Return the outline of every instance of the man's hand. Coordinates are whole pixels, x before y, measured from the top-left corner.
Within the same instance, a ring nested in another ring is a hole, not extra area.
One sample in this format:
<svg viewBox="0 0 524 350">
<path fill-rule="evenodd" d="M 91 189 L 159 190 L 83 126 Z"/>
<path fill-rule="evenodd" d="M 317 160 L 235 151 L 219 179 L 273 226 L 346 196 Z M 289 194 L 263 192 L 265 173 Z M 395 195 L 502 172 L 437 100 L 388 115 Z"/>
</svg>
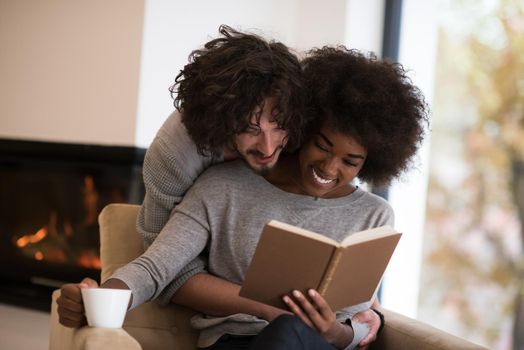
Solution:
<svg viewBox="0 0 524 350">
<path fill-rule="evenodd" d="M 81 293 L 81 289 L 86 288 L 94 288 L 98 287 L 98 283 L 90 278 L 85 278 L 78 284 L 66 284 L 61 287 L 61 293 L 57 301 L 58 308 L 57 309 L 59 317 L 59 322 L 66 327 L 77 328 L 87 324 L 84 311 L 84 307 Z"/>
<path fill-rule="evenodd" d="M 360 323 L 367 323 L 369 330 L 369 332 L 367 336 L 363 338 L 361 342 L 359 343 L 359 347 L 364 348 L 364 349 L 370 344 L 377 339 L 377 333 L 381 322 L 379 317 L 376 313 L 369 309 L 358 313 L 351 319 Z"/>
<path fill-rule="evenodd" d="M 301 319 L 304 323 L 317 330 L 322 337 L 328 342 L 338 348 L 344 348 L 350 343 L 353 338 L 353 329 L 347 325 L 342 324 L 337 321 L 335 313 L 331 309 L 323 297 L 319 293 L 311 289 L 307 292 L 311 302 L 300 292 L 295 290 L 292 293 L 293 298 L 287 295 L 283 297 L 283 300 L 292 312 Z"/>
</svg>

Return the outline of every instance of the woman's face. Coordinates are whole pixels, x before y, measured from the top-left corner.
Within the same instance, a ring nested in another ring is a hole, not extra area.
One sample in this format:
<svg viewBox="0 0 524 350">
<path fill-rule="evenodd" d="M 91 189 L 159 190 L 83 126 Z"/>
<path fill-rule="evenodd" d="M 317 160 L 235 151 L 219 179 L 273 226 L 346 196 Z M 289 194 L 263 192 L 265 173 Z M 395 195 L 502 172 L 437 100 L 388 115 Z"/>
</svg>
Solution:
<svg viewBox="0 0 524 350">
<path fill-rule="evenodd" d="M 301 148 L 299 157 L 300 167 L 300 173 L 302 185 L 308 195 L 319 197 L 330 198 L 343 196 L 352 192 L 353 188 L 350 184 L 353 179 L 357 176 L 364 163 L 367 156 L 367 150 L 352 137 L 335 131 L 325 123 L 316 134 Z"/>
</svg>

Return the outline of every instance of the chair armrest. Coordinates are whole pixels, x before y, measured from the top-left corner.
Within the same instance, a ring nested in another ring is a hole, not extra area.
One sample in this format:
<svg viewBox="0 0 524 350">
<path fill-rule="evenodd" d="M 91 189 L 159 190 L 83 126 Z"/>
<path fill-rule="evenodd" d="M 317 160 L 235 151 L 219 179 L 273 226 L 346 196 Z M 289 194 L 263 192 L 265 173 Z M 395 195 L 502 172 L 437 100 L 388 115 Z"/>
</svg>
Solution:
<svg viewBox="0 0 524 350">
<path fill-rule="evenodd" d="M 96 350 L 103 349 L 120 350 L 118 349 L 127 350 L 142 350 L 140 344 L 123 329 L 95 328 L 87 327 L 83 327 L 75 331 L 73 339 L 73 350 Z"/>
<path fill-rule="evenodd" d="M 68 328 L 61 325 L 58 320 L 57 305 L 56 300 L 60 294 L 60 290 L 54 290 L 52 297 L 52 302 L 50 326 L 49 350 L 88 350 L 103 349 L 142 350 L 140 344 L 123 329 L 111 329 L 84 327 L 78 329 Z"/>
<path fill-rule="evenodd" d="M 380 308 L 380 311 L 384 314 L 386 322 L 383 330 L 376 341 L 372 345 L 371 350 L 375 349 L 388 350 L 400 349 L 407 350 L 486 350 L 488 349 L 450 334 L 421 322 L 386 309 Z"/>
</svg>

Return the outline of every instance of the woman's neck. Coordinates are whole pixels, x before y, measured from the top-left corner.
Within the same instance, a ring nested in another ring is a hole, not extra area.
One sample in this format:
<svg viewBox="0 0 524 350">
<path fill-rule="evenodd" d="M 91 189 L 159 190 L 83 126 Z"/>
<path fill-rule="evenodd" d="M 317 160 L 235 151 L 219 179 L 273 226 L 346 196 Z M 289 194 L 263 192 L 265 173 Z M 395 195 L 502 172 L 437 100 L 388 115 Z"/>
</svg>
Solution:
<svg viewBox="0 0 524 350">
<path fill-rule="evenodd" d="M 275 166 L 265 178 L 268 182 L 284 191 L 292 193 L 308 195 L 302 185 L 301 175 L 300 170 L 298 156 L 298 152 L 293 154 L 281 154 L 280 158 Z"/>
</svg>

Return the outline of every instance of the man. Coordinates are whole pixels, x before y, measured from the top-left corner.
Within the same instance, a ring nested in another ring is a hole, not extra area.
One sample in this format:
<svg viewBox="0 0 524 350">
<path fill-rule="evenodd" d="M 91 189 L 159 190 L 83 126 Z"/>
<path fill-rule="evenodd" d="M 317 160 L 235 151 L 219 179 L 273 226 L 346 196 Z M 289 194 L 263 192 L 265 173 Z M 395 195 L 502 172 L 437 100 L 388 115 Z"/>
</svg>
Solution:
<svg viewBox="0 0 524 350">
<path fill-rule="evenodd" d="M 178 75 L 170 91 L 174 98 L 176 110 L 164 123 L 149 148 L 144 159 L 143 176 L 146 192 L 137 220 L 137 229 L 144 241 L 144 248 L 150 246 L 167 222 L 173 209 L 182 199 L 197 177 L 210 165 L 241 157 L 256 173 L 264 173 L 274 166 L 284 148 L 292 150 L 300 144 L 305 123 L 303 112 L 302 75 L 300 63 L 295 55 L 282 43 L 266 40 L 256 35 L 240 32 L 223 25 L 218 29 L 221 36 L 206 43 L 203 48 L 191 52 L 190 61 Z M 93 280 L 85 280 L 82 284 L 64 286 L 58 302 L 59 309 L 70 300 L 79 300 L 80 288 L 97 285 Z M 187 265 L 182 275 L 189 278 L 202 267 L 196 260 Z M 78 327 L 85 324 L 85 319 L 73 320 L 61 317 L 61 323 L 70 327 Z M 164 301 L 169 300 L 177 286 L 169 286 L 163 295 Z"/>
<path fill-rule="evenodd" d="M 303 101 L 301 67 L 297 57 L 282 43 L 265 40 L 258 36 L 239 32 L 223 25 L 218 29 L 222 36 L 205 44 L 204 48 L 194 51 L 190 57 L 190 61 L 179 74 L 170 90 L 174 98 L 177 111 L 172 114 L 161 128 L 146 154 L 143 173 L 146 193 L 137 222 L 138 231 L 144 239 L 146 248 L 152 243 L 167 221 L 174 206 L 179 203 L 187 190 L 202 171 L 212 164 L 241 157 L 254 171 L 263 172 L 274 166 L 284 146 L 295 149 L 300 143 L 305 122 L 302 112 Z"/>
</svg>

